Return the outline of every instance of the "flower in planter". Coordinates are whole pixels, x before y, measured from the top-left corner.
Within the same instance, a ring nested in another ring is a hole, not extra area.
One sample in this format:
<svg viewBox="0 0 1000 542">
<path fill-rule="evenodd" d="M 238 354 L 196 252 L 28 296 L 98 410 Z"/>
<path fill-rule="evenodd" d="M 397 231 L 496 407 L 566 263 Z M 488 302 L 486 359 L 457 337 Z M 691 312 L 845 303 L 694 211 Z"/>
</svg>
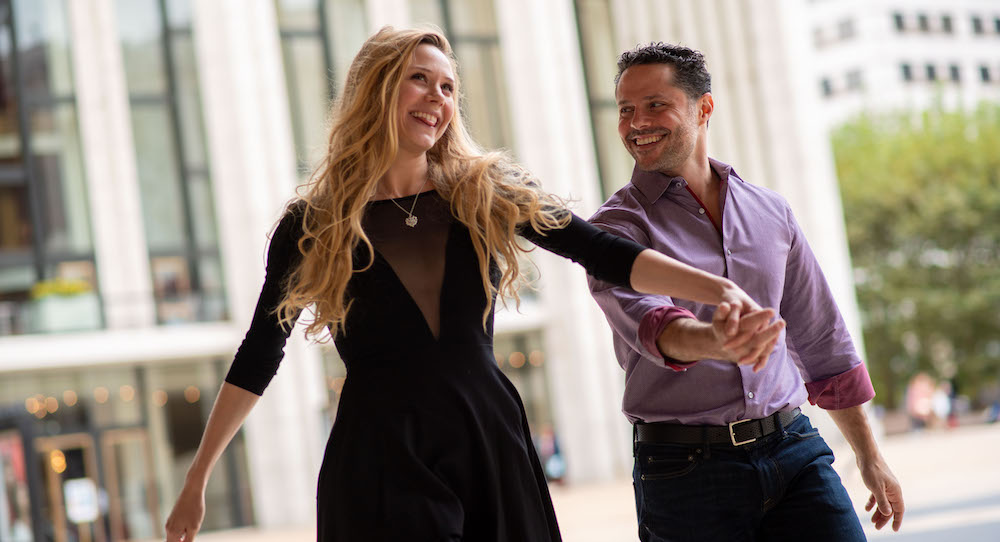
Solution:
<svg viewBox="0 0 1000 542">
<path fill-rule="evenodd" d="M 52 296 L 58 296 L 69 297 L 91 292 L 93 287 L 86 281 L 78 279 L 55 278 L 38 282 L 33 285 L 30 291 L 30 297 L 37 300 Z"/>
</svg>

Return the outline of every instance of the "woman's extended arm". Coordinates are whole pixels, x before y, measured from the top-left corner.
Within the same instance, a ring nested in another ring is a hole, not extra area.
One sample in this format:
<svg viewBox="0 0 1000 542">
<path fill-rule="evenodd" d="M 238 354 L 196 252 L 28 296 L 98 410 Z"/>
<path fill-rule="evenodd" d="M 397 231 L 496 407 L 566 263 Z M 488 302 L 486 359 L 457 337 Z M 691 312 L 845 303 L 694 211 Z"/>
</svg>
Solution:
<svg viewBox="0 0 1000 542">
<path fill-rule="evenodd" d="M 696 268 L 651 249 L 646 249 L 639 253 L 632 266 L 630 277 L 630 285 L 635 291 L 669 296 L 712 305 L 727 303 L 734 306 L 734 310 L 729 319 L 734 324 L 738 322 L 740 313 L 761 310 L 760 306 L 732 281 Z"/>
<path fill-rule="evenodd" d="M 200 529 L 205 513 L 204 492 L 213 467 L 260 397 L 251 392 L 226 382 L 222 386 L 213 406 L 201 441 L 192 464 L 189 469 L 182 490 L 166 523 L 166 542 L 192 542 Z"/>
</svg>

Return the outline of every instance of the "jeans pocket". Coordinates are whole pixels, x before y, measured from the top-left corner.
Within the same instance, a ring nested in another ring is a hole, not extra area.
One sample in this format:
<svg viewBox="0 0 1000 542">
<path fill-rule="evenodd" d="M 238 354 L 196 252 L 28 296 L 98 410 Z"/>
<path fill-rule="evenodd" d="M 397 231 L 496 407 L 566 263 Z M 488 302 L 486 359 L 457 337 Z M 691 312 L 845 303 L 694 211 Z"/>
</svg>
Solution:
<svg viewBox="0 0 1000 542">
<path fill-rule="evenodd" d="M 640 480 L 645 481 L 663 480 L 681 477 L 689 473 L 695 469 L 698 463 L 698 455 L 693 452 L 676 453 L 665 455 L 646 455 L 641 457 Z"/>
<path fill-rule="evenodd" d="M 820 435 L 819 431 L 815 429 L 810 430 L 812 431 L 803 432 L 787 431 L 787 435 L 792 438 L 801 441 L 819 437 Z"/>
</svg>

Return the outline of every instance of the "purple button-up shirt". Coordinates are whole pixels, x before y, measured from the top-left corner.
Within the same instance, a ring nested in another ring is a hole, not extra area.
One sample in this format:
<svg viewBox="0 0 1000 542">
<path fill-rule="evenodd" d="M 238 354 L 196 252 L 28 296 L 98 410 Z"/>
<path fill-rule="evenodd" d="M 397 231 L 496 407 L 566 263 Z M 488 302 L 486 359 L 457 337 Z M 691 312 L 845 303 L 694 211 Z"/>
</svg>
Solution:
<svg viewBox="0 0 1000 542">
<path fill-rule="evenodd" d="M 710 159 L 711 166 L 721 180 L 721 235 L 683 178 L 635 169 L 630 183 L 614 194 L 590 220 L 598 227 L 630 239 L 696 267 L 733 280 L 762 306 L 776 308 L 788 324 L 765 369 L 755 374 L 750 367 L 719 360 L 705 360 L 682 366 L 660 354 L 655 340 L 672 319 L 693 315 L 703 321 L 710 321 L 715 307 L 668 297 L 642 294 L 591 279 L 591 291 L 612 326 L 616 355 L 627 376 L 622 410 L 631 421 L 720 425 L 747 418 L 759 418 L 798 406 L 808 399 L 823 408 L 838 409 L 858 405 L 875 397 L 869 375 L 855 348 L 821 270 L 785 199 L 773 191 L 744 182 L 729 165 Z"/>
</svg>

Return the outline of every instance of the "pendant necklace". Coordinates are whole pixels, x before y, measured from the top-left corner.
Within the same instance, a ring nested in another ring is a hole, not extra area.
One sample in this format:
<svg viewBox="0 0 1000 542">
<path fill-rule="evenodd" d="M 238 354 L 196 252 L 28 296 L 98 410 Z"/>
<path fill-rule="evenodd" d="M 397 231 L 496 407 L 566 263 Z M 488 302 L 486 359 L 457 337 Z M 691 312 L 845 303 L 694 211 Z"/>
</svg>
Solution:
<svg viewBox="0 0 1000 542">
<path fill-rule="evenodd" d="M 414 197 L 413 203 L 410 210 L 408 211 L 397 203 L 394 199 L 389 199 L 394 205 L 407 214 L 407 218 L 403 221 L 407 226 L 412 228 L 416 226 L 418 222 L 418 217 L 413 212 L 419 196 L 426 185 L 427 180 L 426 178 L 420 189 Z"/>
</svg>

